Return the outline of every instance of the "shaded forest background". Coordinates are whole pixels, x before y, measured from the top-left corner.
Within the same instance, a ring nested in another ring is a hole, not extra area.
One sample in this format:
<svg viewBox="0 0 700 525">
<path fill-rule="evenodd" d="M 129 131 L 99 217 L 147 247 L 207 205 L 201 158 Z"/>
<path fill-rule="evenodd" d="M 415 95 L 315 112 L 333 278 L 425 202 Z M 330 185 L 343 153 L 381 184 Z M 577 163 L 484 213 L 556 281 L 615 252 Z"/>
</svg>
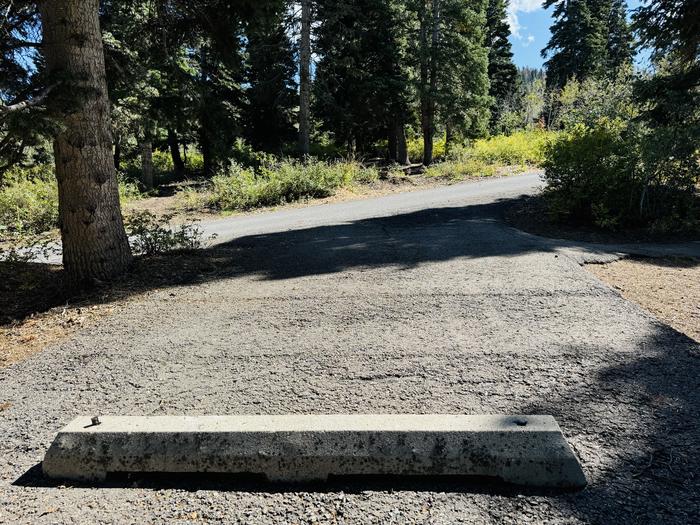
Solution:
<svg viewBox="0 0 700 525">
<path fill-rule="evenodd" d="M 544 7 L 553 7 L 552 38 L 543 50 L 544 70 L 515 68 L 506 20 L 507 0 L 326 0 L 230 2 L 219 0 L 69 0 L 61 4 L 2 0 L 0 12 L 0 238 L 26 244 L 31 236 L 59 226 L 65 247 L 76 246 L 76 257 L 65 266 L 76 278 L 107 277 L 122 272 L 131 262 L 124 228 L 99 220 L 115 214 L 113 207 L 174 182 L 196 179 L 199 184 L 181 189 L 185 206 L 235 210 L 330 194 L 338 187 L 375 180 L 391 171 L 408 175 L 421 171 L 443 178 L 495 173 L 497 164 L 543 166 L 548 184 L 546 195 L 551 220 L 585 223 L 607 229 L 642 227 L 671 232 L 698 228 L 697 209 L 700 61 L 700 7 L 691 0 L 650 0 L 630 15 L 624 0 L 545 0 Z M 77 133 L 83 126 L 98 130 L 101 117 L 106 130 L 102 154 L 85 146 L 94 135 Z M 644 71 L 634 68 L 634 54 L 641 46 L 651 51 L 652 68 Z M 82 16 L 95 18 L 96 38 L 90 35 Z M 74 159 L 62 173 L 57 162 L 70 153 Z M 61 58 L 71 54 L 93 58 L 84 62 Z M 113 189 L 106 188 L 104 180 L 114 180 Z"/>
</svg>

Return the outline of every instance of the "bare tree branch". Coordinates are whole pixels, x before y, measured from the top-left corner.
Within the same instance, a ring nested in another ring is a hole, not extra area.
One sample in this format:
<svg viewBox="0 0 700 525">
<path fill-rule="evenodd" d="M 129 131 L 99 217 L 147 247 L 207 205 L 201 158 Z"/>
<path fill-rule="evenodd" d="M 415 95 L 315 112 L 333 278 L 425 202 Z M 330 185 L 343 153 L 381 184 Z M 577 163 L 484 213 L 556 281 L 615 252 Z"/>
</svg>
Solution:
<svg viewBox="0 0 700 525">
<path fill-rule="evenodd" d="M 36 42 L 13 39 L 13 40 L 2 45 L 3 48 L 8 49 L 33 48 L 38 48 L 44 46 L 43 42 Z"/>
<path fill-rule="evenodd" d="M 44 102 L 50 93 L 58 84 L 53 84 L 43 89 L 39 94 L 31 99 L 5 106 L 0 105 L 0 115 L 5 115 L 26 109 L 40 104 Z"/>
</svg>

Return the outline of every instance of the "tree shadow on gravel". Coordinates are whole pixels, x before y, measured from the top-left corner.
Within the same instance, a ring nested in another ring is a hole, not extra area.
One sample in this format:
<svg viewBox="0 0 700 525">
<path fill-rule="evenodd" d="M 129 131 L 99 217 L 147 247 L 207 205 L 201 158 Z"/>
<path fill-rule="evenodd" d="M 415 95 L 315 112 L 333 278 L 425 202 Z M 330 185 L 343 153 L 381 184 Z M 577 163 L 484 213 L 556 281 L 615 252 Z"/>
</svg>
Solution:
<svg viewBox="0 0 700 525">
<path fill-rule="evenodd" d="M 68 303 L 88 306 L 119 300 L 151 290 L 195 284 L 244 276 L 252 276 L 261 280 L 275 280 L 338 273 L 346 270 L 391 267 L 405 270 L 427 263 L 461 258 L 512 257 L 532 252 L 554 251 L 558 246 L 556 240 L 549 240 L 546 245 L 537 238 L 521 234 L 501 223 L 504 213 L 519 199 L 505 199 L 492 204 L 437 208 L 379 218 L 364 219 L 342 224 L 247 236 L 208 249 L 137 259 L 130 274 L 109 284 L 100 284 L 90 291 L 80 293 L 62 287 L 62 271 L 59 267 L 43 264 L 13 264 L 0 262 L 0 327 Z M 699 259 L 688 264 L 700 264 Z"/>
<path fill-rule="evenodd" d="M 565 435 L 579 456 L 590 484 L 582 493 L 557 498 L 557 503 L 563 511 L 590 523 L 692 523 L 700 513 L 700 344 L 664 324 L 657 323 L 653 334 L 647 337 L 630 353 L 620 354 L 619 350 L 608 354 L 610 364 L 574 388 L 565 388 L 522 406 L 520 412 L 551 414 L 556 417 Z"/>
</svg>

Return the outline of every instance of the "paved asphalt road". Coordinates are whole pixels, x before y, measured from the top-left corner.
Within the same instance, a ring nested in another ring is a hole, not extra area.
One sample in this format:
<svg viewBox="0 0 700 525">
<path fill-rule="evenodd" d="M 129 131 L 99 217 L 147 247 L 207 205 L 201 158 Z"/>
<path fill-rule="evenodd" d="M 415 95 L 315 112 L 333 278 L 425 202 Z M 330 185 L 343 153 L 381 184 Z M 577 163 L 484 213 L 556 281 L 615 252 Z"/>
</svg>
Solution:
<svg viewBox="0 0 700 525">
<path fill-rule="evenodd" d="M 381 198 L 232 219 L 211 226 L 223 243 L 210 256 L 228 262 L 224 270 L 184 285 L 148 290 L 121 306 L 100 324 L 15 366 L 0 370 L 0 421 L 0 522 L 5 523 L 367 523 L 573 523 L 688 524 L 700 516 L 700 346 L 627 301 L 580 266 L 581 261 L 611 258 L 610 249 L 541 239 L 515 230 L 501 222 L 502 200 L 533 190 L 536 175 Z M 78 414 L 234 414 L 239 413 L 553 413 L 581 461 L 590 486 L 576 493 L 519 490 L 479 481 L 339 480 L 328 486 L 277 486 L 226 479 L 165 477 L 117 479 L 101 487 L 59 486 L 41 478 L 38 464 L 57 430 Z"/>
</svg>

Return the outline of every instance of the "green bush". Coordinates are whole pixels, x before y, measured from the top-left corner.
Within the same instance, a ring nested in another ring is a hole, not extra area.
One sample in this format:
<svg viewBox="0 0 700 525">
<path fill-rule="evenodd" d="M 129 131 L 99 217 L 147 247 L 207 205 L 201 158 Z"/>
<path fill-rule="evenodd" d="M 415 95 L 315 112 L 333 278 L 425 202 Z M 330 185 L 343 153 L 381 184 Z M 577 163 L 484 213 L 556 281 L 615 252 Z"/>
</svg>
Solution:
<svg viewBox="0 0 700 525">
<path fill-rule="evenodd" d="M 56 226 L 58 218 L 58 191 L 52 167 L 48 165 L 40 165 L 30 168 L 13 168 L 4 175 L 2 186 L 0 186 L 0 237 L 4 237 L 9 234 L 17 235 L 25 233 L 40 233 Z"/>
<path fill-rule="evenodd" d="M 183 159 L 185 163 L 185 168 L 188 173 L 199 173 L 203 171 L 203 164 L 204 166 L 203 155 L 199 151 L 192 149 L 188 148 L 187 152 Z"/>
<path fill-rule="evenodd" d="M 306 162 L 285 160 L 273 164 L 262 166 L 257 172 L 251 168 L 244 168 L 239 165 L 232 165 L 226 172 L 213 177 L 211 185 L 211 195 L 210 204 L 214 207 L 225 210 L 242 210 L 256 207 L 276 205 L 307 198 L 318 198 L 333 195 L 338 188 L 349 186 L 356 182 L 365 183 L 378 179 L 378 171 L 373 168 L 365 168 L 355 162 L 335 162 L 329 163 L 313 160 Z"/>
<path fill-rule="evenodd" d="M 452 158 L 448 160 L 430 165 L 426 170 L 425 175 L 427 177 L 458 181 L 470 177 L 484 177 L 493 176 L 496 172 L 496 166 L 485 162 L 477 158 L 470 156 L 464 156 L 461 158 Z"/>
<path fill-rule="evenodd" d="M 657 133 L 619 119 L 600 118 L 593 126 L 582 124 L 573 125 L 545 147 L 545 177 L 548 184 L 545 193 L 553 218 L 557 220 L 592 224 L 600 228 L 612 230 L 624 227 L 649 227 L 664 231 L 693 228 L 697 219 L 695 185 L 698 181 L 698 162 L 697 153 L 681 159 L 669 157 L 664 152 L 664 138 Z"/>
<path fill-rule="evenodd" d="M 165 177 L 173 172 L 174 166 L 171 155 L 169 151 L 154 150 L 152 154 L 153 170 L 155 179 L 159 179 Z"/>
<path fill-rule="evenodd" d="M 203 231 L 193 222 L 189 222 L 176 226 L 171 225 L 173 215 L 166 215 L 159 217 L 148 211 L 138 211 L 125 218 L 125 225 L 132 251 L 138 255 L 151 256 L 181 249 L 189 250 L 202 248 L 208 240 L 203 238 Z"/>
<path fill-rule="evenodd" d="M 140 190 L 138 184 L 134 182 L 126 180 L 125 178 L 120 175 L 118 178 L 118 182 L 120 202 L 123 205 L 130 201 L 137 200 L 143 198 L 144 194 Z"/>
<path fill-rule="evenodd" d="M 521 165 L 540 166 L 544 160 L 544 149 L 546 144 L 555 134 L 540 130 L 531 131 L 518 131 L 510 135 L 500 135 L 484 139 L 477 139 L 473 145 L 473 153 L 476 158 L 486 163 L 505 165 Z"/>
<path fill-rule="evenodd" d="M 422 160 L 423 156 L 423 140 L 421 136 L 417 136 L 407 140 L 407 148 L 409 159 L 413 162 L 418 162 Z M 433 144 L 433 160 L 439 160 L 445 158 L 445 144 L 446 142 L 444 133 L 442 135 L 434 137 Z"/>
<path fill-rule="evenodd" d="M 56 227 L 58 223 L 58 190 L 53 166 L 46 164 L 29 167 L 16 167 L 11 169 L 4 175 L 0 190 L 0 238 L 10 236 L 19 238 L 23 235 L 41 233 Z M 119 194 L 122 204 L 142 197 L 137 185 L 119 178 Z"/>
</svg>

